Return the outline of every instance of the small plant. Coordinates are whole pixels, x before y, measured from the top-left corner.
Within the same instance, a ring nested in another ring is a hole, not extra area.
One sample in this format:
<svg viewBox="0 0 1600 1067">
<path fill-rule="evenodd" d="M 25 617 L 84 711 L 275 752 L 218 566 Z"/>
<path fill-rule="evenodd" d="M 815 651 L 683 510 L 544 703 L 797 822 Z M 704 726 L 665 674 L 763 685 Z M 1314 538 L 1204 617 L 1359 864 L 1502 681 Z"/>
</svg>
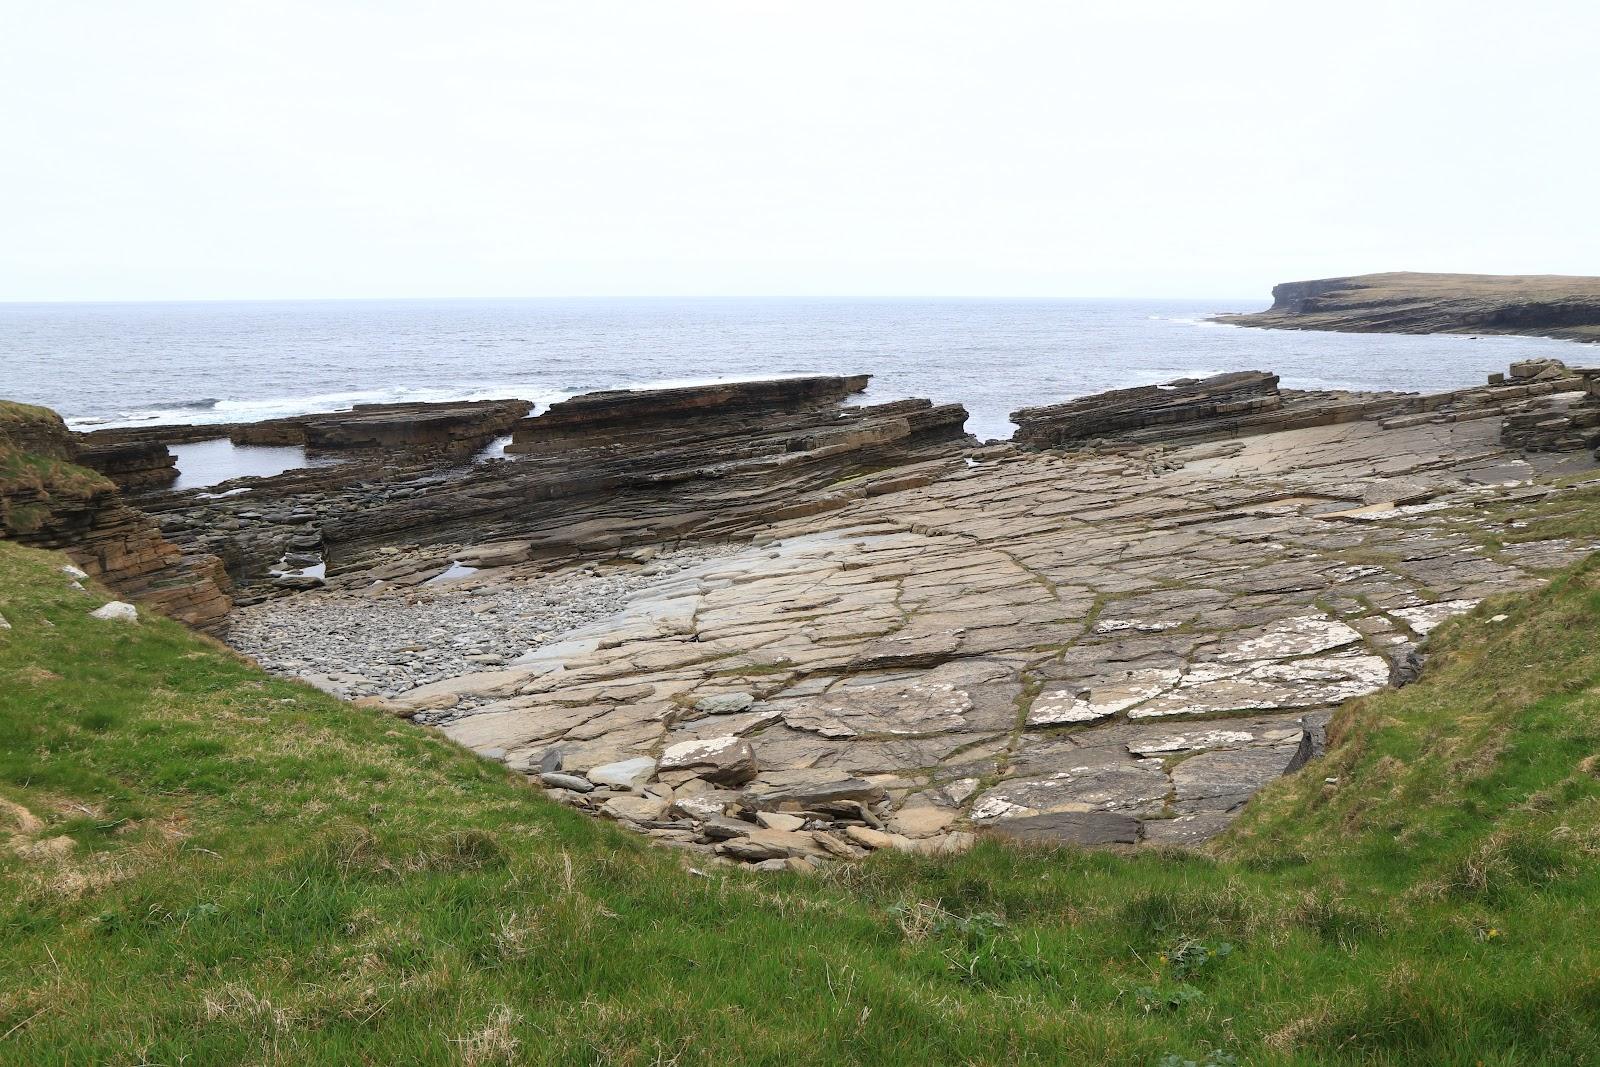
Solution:
<svg viewBox="0 0 1600 1067">
<path fill-rule="evenodd" d="M 936 904 L 898 904 L 888 909 L 896 917 L 908 940 L 920 942 L 930 938 L 958 942 L 944 951 L 948 969 L 964 984 L 980 987 L 991 987 L 1019 980 L 1054 981 L 1048 967 L 1037 955 L 1026 951 L 1017 936 L 1000 916 L 992 912 L 963 915 L 950 912 Z"/>
<path fill-rule="evenodd" d="M 1228 957 L 1233 951 L 1233 945 L 1225 941 L 1212 945 L 1193 938 L 1183 938 L 1159 957 L 1173 979 L 1181 981 L 1198 974 L 1214 963 Z"/>
<path fill-rule="evenodd" d="M 1160 989 L 1150 986 L 1139 987 L 1135 992 L 1135 998 L 1141 1010 L 1147 1014 L 1162 1012 L 1177 1011 L 1204 998 L 1204 993 L 1191 985 L 1181 984 L 1167 989 Z"/>
</svg>

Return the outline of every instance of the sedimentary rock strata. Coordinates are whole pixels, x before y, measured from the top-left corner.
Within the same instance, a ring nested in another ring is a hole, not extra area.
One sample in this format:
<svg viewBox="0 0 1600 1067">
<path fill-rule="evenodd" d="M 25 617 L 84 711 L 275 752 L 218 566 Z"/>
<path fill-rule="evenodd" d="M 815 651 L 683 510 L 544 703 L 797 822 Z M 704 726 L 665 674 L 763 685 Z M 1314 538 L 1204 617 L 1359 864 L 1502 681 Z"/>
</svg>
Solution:
<svg viewBox="0 0 1600 1067">
<path fill-rule="evenodd" d="M 524 632 L 475 670 L 384 693 L 390 705 L 537 780 L 558 798 L 682 847 L 769 866 L 809 866 L 883 847 L 936 851 L 964 847 L 976 832 L 1076 843 L 1196 843 L 1218 832 L 1259 787 L 1314 757 L 1330 712 L 1345 700 L 1414 679 L 1426 633 L 1489 596 L 1537 584 L 1540 570 L 1574 560 L 1593 546 L 1556 542 L 1499 550 L 1481 523 L 1485 505 L 1555 493 L 1549 479 L 1595 466 L 1587 455 L 1520 454 L 1499 442 L 1503 409 L 1566 388 L 1573 373 L 1435 397 L 1362 400 L 1370 414 L 1171 447 L 1142 446 L 1135 403 L 1091 432 L 1111 448 L 987 448 L 824 507 L 724 512 L 713 555 L 692 547 L 692 533 L 643 550 L 595 552 L 584 570 L 505 551 L 490 569 L 416 589 L 328 589 L 246 610 L 258 635 L 291 612 L 310 628 L 360 605 L 382 614 L 413 598 L 460 604 L 572 582 L 627 581 L 615 611 L 537 636 Z M 482 616 L 476 634 L 512 633 L 516 620 Z M 394 649 L 401 663 L 429 653 Z M 1273 396 L 1265 375 L 1248 388 Z"/>
<path fill-rule="evenodd" d="M 357 405 L 347 412 L 293 417 L 229 426 L 229 440 L 238 445 L 303 445 L 309 449 L 326 451 L 383 449 L 437 451 L 455 455 L 469 454 L 505 434 L 533 408 L 531 403 L 519 400 L 493 400 L 472 402 Z"/>
<path fill-rule="evenodd" d="M 44 409 L 6 406 L 0 413 L 0 535 L 36 547 L 65 550 L 87 573 L 121 594 L 204 630 L 218 627 L 230 607 L 229 584 L 218 559 L 203 553 L 187 553 L 163 537 L 152 518 L 126 504 L 114 482 L 79 464 L 78 445 L 57 415 Z"/>
<path fill-rule="evenodd" d="M 156 492 L 141 497 L 175 537 L 228 558 L 274 592 L 234 611 L 232 641 L 270 666 L 439 729 L 567 802 L 676 846 L 769 868 L 806 869 L 882 847 L 935 853 L 963 848 L 979 833 L 1088 844 L 1193 844 L 1218 833 L 1261 786 L 1316 757 L 1332 710 L 1348 699 L 1416 680 L 1429 631 L 1495 594 L 1526 588 L 1595 547 L 1558 541 L 1505 546 L 1485 516 L 1560 492 L 1559 479 L 1595 468 L 1589 453 L 1551 450 L 1563 435 L 1587 431 L 1589 374 L 1546 362 L 1518 366 L 1481 388 L 1431 396 L 1292 392 L 1262 371 L 1111 393 L 1020 413 L 1017 443 L 979 448 L 963 433 L 964 411 L 923 401 L 843 407 L 862 379 L 821 378 L 579 397 L 512 426 L 511 458 L 478 464 L 373 449 L 339 467 L 250 481 L 239 495 Z"/>
<path fill-rule="evenodd" d="M 547 566 L 692 535 L 713 538 L 772 517 L 838 508 L 850 500 L 933 479 L 968 443 L 963 408 L 917 400 L 847 408 L 838 402 L 866 382 L 866 378 L 811 378 L 615 393 L 576 398 L 514 425 L 508 459 L 483 463 L 441 462 L 411 455 L 360 455 L 336 466 L 143 499 L 170 537 L 195 551 L 218 555 L 247 594 L 269 590 L 275 575 L 325 565 L 329 582 L 403 564 L 381 554 L 397 544 L 440 546 L 411 569 L 422 581 L 450 567 L 454 546 L 473 545 L 468 558 L 479 563 L 537 560 Z"/>
<path fill-rule="evenodd" d="M 1500 276 L 1399 272 L 1284 283 L 1273 288 L 1273 307 L 1262 313 L 1219 316 L 1219 321 L 1254 327 L 1359 332 L 1506 334 L 1540 335 L 1579 341 L 1600 341 L 1600 278 L 1560 276 Z"/>
<path fill-rule="evenodd" d="M 1595 376 L 1566 367 L 1560 360 L 1543 359 L 1514 364 L 1509 374 L 1493 374 L 1485 386 L 1431 394 L 1287 390 L 1279 388 L 1277 375 L 1256 371 L 1224 373 L 1203 379 L 1182 379 L 1160 385 L 1117 390 L 1014 413 L 1016 444 L 1030 448 L 1075 448 L 1111 445 L 1174 445 L 1363 420 L 1380 420 L 1390 426 L 1447 419 L 1494 418 L 1554 403 L 1552 398 L 1584 392 Z M 1521 446 L 1520 441 L 1509 437 L 1506 443 Z"/>
<path fill-rule="evenodd" d="M 430 403 L 424 402 L 356 405 L 347 411 L 293 416 L 256 422 L 123 427 L 103 429 L 77 435 L 79 451 L 86 457 L 120 454 L 141 446 L 147 449 L 226 438 L 238 445 L 302 446 L 315 451 L 396 451 L 454 455 L 469 454 L 510 431 L 514 424 L 528 414 L 533 405 L 521 399 Z"/>
<path fill-rule="evenodd" d="M 119 488 L 129 492 L 170 486 L 178 477 L 176 457 L 163 442 L 151 440 L 132 440 L 120 441 L 92 438 L 86 434 L 77 441 L 76 458 L 78 463 L 107 475 Z"/>
</svg>

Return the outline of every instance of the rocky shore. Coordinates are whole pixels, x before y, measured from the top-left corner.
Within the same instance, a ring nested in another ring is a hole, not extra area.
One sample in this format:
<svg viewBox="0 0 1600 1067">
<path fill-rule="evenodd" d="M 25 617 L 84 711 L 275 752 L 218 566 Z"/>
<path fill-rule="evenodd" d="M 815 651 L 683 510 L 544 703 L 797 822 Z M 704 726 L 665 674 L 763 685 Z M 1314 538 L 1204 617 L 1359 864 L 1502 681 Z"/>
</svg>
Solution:
<svg viewBox="0 0 1600 1067">
<path fill-rule="evenodd" d="M 1497 594 L 1527 588 L 1596 546 L 1562 541 L 1503 544 L 1504 519 L 1596 469 L 1600 403 L 1591 373 L 1531 360 L 1477 388 L 1431 395 L 1292 392 L 1263 370 L 1119 391 L 1016 412 L 1016 442 L 982 447 L 965 434 L 962 408 L 917 401 L 850 407 L 865 377 L 807 378 L 581 396 L 533 417 L 508 405 L 302 419 L 303 441 L 340 442 L 344 463 L 196 491 L 130 488 L 137 512 L 105 481 L 94 508 L 135 517 L 179 559 L 226 561 L 227 640 L 272 668 L 439 730 L 577 806 L 674 846 L 735 862 L 804 870 L 879 848 L 934 852 L 965 848 L 979 833 L 1088 844 L 1191 844 L 1219 832 L 1258 788 L 1317 756 L 1330 715 L 1344 701 L 1416 678 L 1431 628 Z M 45 436 L 87 461 L 119 441 L 99 434 L 86 443 Z M 474 463 L 473 450 L 492 437 L 510 437 L 506 458 Z M 165 447 L 159 427 L 120 440 Z"/>
<path fill-rule="evenodd" d="M 1396 272 L 1285 283 L 1273 287 L 1273 307 L 1261 313 L 1216 316 L 1217 321 L 1250 327 L 1357 332 L 1495 334 L 1532 335 L 1587 342 L 1600 341 L 1600 278 L 1568 276 L 1505 276 Z"/>
</svg>

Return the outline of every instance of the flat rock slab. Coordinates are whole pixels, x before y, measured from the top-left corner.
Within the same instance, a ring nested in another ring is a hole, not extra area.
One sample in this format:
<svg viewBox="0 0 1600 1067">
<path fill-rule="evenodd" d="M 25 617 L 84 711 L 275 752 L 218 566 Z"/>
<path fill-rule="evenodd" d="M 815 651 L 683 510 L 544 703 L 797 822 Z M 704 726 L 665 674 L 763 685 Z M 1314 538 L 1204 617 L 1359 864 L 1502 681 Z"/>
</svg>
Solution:
<svg viewBox="0 0 1600 1067">
<path fill-rule="evenodd" d="M 502 667 L 453 674 L 395 699 L 460 742 L 535 774 L 548 753 L 560 752 L 561 773 L 631 791 L 696 782 L 715 793 L 672 796 L 661 816 L 713 827 L 731 811 L 768 813 L 770 826 L 737 821 L 743 830 L 806 836 L 762 839 L 723 850 L 747 862 L 785 861 L 833 847 L 853 857 L 865 844 L 799 828 L 828 806 L 857 805 L 851 823 L 905 842 L 942 842 L 977 829 L 1039 841 L 1194 844 L 1219 833 L 1254 792 L 1316 755 L 1326 719 L 1340 703 L 1401 681 L 1426 633 L 1491 596 L 1538 586 L 1544 571 L 1592 548 L 1560 541 L 1498 548 L 1483 512 L 1553 499 L 1559 474 L 1591 457 L 1518 455 L 1499 443 L 1497 418 L 1361 416 L 1370 400 L 1329 400 L 1339 421 L 1252 432 L 1250 411 L 1200 414 L 1238 436 L 1175 447 L 1069 452 L 1005 451 L 1004 462 L 933 463 L 868 493 L 834 486 L 766 510 L 754 528 L 728 483 L 708 491 L 695 528 L 728 540 L 688 547 L 661 533 L 659 551 L 630 556 L 626 580 L 558 570 L 535 580 L 552 591 L 610 590 L 616 609 L 532 640 Z M 519 633 L 508 577 L 474 575 L 477 593 L 426 592 L 506 609 L 471 616 L 488 634 Z M 622 500 L 587 533 L 613 555 L 631 529 L 669 530 Z M 1251 406 L 1277 388 L 1263 377 L 1212 382 L 1192 398 L 1203 407 L 1224 393 Z M 726 459 L 784 471 L 819 457 L 804 450 Z M 506 530 L 491 542 L 515 556 L 529 537 Z M 610 800 L 618 817 L 636 821 L 651 809 Z M 1093 404 L 1038 418 L 1094 416 Z M 1116 420 L 1143 419 L 1134 396 Z M 1140 425 L 1139 440 L 1159 440 L 1159 424 Z M 382 599 L 359 601 L 363 611 L 386 610 Z M 340 593 L 303 593 L 311 605 Z"/>
<path fill-rule="evenodd" d="M 1010 839 L 1032 843 L 1054 843 L 1083 845 L 1136 844 L 1140 838 L 1140 821 L 1130 816 L 1103 812 L 1084 813 L 1056 813 L 1001 820 L 987 827 L 988 832 Z"/>
</svg>

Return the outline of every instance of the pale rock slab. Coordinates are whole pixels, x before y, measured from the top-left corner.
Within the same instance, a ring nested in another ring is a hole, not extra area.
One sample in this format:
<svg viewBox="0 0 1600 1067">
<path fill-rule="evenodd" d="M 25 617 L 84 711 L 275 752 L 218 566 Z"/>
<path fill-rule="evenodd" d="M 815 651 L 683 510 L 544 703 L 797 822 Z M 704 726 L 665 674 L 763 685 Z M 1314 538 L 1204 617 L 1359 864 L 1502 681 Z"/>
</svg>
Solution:
<svg viewBox="0 0 1600 1067">
<path fill-rule="evenodd" d="M 604 764 L 590 769 L 587 773 L 588 780 L 597 785 L 609 786 L 620 789 L 636 789 L 647 783 L 656 772 L 656 761 L 648 757 L 636 757 L 631 759 Z"/>
<path fill-rule="evenodd" d="M 707 739 L 682 742 L 668 747 L 662 754 L 658 768 L 663 771 L 693 769 L 708 781 L 721 784 L 739 784 L 755 777 L 758 767 L 754 750 L 749 742 L 735 736 L 724 736 Z"/>
<path fill-rule="evenodd" d="M 1468 613 L 1475 608 L 1480 601 L 1476 599 L 1461 599 L 1392 610 L 1390 614 L 1403 619 L 1408 627 L 1420 635 L 1426 635 L 1439 625 L 1451 618 Z"/>
<path fill-rule="evenodd" d="M 119 601 L 112 601 L 89 613 L 91 617 L 96 619 L 131 623 L 138 622 L 138 612 L 134 605 Z"/>
</svg>

